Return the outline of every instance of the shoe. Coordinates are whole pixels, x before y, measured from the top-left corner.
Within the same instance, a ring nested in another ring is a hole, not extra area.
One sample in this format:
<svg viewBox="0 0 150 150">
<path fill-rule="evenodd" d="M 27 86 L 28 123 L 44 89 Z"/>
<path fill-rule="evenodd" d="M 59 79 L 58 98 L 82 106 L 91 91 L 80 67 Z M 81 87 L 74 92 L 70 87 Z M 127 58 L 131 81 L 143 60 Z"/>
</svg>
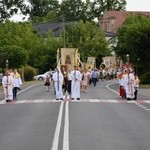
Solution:
<svg viewBox="0 0 150 150">
<path fill-rule="evenodd" d="M 11 102 L 11 100 L 6 100 L 6 102 Z"/>
<path fill-rule="evenodd" d="M 77 98 L 77 100 L 80 100 L 80 98 Z"/>
<path fill-rule="evenodd" d="M 60 98 L 60 100 L 65 100 L 62 98 Z"/>
<path fill-rule="evenodd" d="M 71 98 L 71 100 L 74 100 L 74 98 Z"/>
<path fill-rule="evenodd" d="M 58 100 L 60 99 L 55 99 Z"/>
</svg>

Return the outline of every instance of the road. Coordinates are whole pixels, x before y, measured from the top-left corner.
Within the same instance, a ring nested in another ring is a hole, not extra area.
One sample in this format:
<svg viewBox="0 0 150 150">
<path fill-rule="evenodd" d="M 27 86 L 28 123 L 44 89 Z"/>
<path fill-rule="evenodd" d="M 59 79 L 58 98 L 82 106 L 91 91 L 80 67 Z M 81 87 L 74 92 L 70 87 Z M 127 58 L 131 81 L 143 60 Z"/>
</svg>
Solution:
<svg viewBox="0 0 150 150">
<path fill-rule="evenodd" d="M 66 100 L 62 101 L 56 101 L 52 86 L 50 92 L 46 92 L 43 84 L 23 90 L 18 95 L 18 100 L 11 103 L 7 104 L 2 100 L 0 103 L 0 150 L 129 150 L 150 150 L 150 97 L 139 95 L 138 101 L 132 101 L 128 102 L 121 99 L 117 93 L 117 84 L 113 84 L 114 81 L 104 81 L 99 83 L 95 88 L 92 84 L 89 88 L 87 93 L 81 92 L 81 100 L 70 101 L 70 97 L 66 95 Z"/>
</svg>

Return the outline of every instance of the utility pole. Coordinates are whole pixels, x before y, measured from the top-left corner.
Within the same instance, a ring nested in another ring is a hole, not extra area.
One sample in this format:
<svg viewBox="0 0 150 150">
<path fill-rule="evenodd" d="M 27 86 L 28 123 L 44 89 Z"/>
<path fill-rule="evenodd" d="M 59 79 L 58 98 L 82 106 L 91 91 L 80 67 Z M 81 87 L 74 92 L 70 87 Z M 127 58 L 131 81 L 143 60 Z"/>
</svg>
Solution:
<svg viewBox="0 0 150 150">
<path fill-rule="evenodd" d="M 63 13 L 62 17 L 62 21 L 63 25 L 62 23 L 63 27 L 63 42 L 64 48 L 66 48 L 65 35 L 65 18 Z"/>
</svg>

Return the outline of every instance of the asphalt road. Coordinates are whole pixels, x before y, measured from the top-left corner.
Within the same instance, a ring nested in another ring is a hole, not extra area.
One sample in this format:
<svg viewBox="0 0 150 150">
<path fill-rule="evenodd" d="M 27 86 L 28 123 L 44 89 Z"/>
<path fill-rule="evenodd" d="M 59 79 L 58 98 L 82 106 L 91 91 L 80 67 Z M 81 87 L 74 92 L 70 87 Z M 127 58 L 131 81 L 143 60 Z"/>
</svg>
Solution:
<svg viewBox="0 0 150 150">
<path fill-rule="evenodd" d="M 111 84 L 115 81 L 104 82 L 104 81 L 99 83 L 95 88 L 92 84 L 89 88 L 87 93 L 81 92 L 81 100 L 70 101 L 70 97 L 66 96 L 64 101 L 56 101 L 53 88 L 52 86 L 50 92 L 46 92 L 43 84 L 23 90 L 18 95 L 18 100 L 11 103 L 7 104 L 2 100 L 0 103 L 0 150 L 129 150 L 150 150 L 150 98 L 146 95 L 138 95 L 138 101 L 134 101 L 128 102 L 120 98 L 118 94 L 117 84 Z"/>
</svg>

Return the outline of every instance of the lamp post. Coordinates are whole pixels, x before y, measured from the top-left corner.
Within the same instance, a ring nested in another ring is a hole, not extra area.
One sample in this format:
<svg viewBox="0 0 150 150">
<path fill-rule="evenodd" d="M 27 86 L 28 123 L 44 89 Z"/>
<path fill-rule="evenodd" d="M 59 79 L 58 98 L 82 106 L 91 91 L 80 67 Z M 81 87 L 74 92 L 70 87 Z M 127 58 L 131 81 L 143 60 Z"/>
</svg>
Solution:
<svg viewBox="0 0 150 150">
<path fill-rule="evenodd" d="M 7 70 L 9 66 L 9 62 L 7 58 L 6 63 L 6 68 Z"/>
<path fill-rule="evenodd" d="M 126 55 L 127 60 L 127 64 L 126 62 L 127 65 L 127 68 L 129 68 L 129 54 Z"/>
</svg>

